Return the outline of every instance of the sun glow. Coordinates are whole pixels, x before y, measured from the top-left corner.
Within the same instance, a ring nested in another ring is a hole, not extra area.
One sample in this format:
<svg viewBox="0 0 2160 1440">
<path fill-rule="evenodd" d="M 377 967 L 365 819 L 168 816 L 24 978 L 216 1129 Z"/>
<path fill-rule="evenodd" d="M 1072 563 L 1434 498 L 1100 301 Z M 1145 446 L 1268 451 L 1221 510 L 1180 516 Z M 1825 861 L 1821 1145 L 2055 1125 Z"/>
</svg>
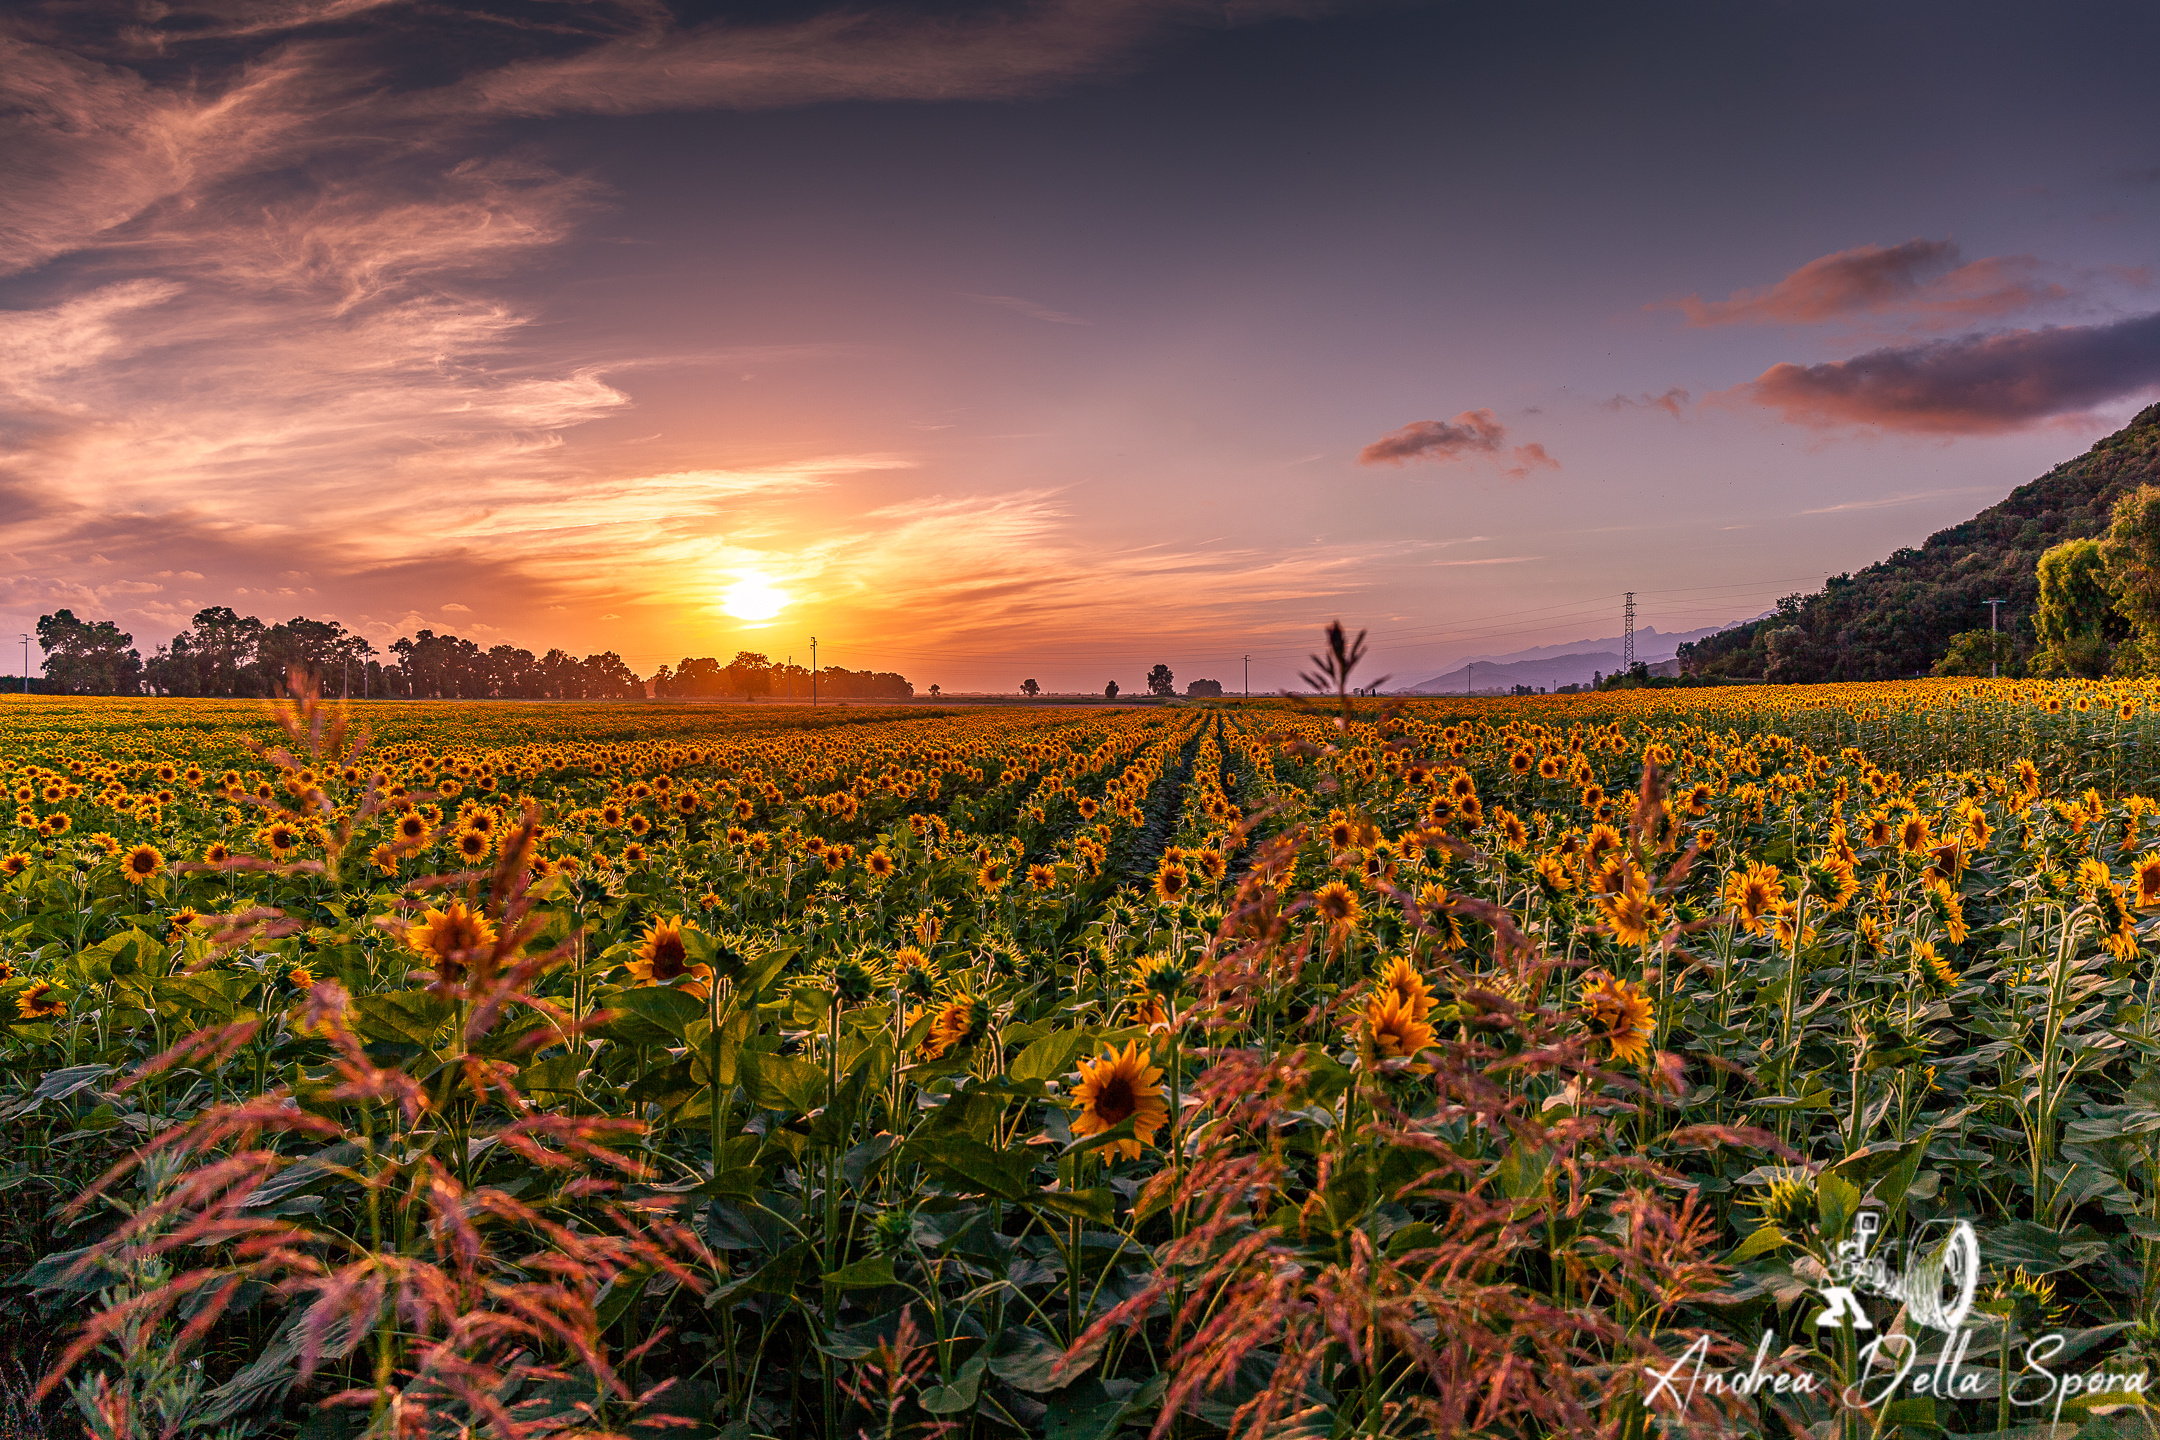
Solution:
<svg viewBox="0 0 2160 1440">
<path fill-rule="evenodd" d="M 724 593 L 722 609 L 728 614 L 742 620 L 763 621 L 773 619 L 789 602 L 789 597 L 763 577 L 752 575 L 739 580 Z"/>
</svg>

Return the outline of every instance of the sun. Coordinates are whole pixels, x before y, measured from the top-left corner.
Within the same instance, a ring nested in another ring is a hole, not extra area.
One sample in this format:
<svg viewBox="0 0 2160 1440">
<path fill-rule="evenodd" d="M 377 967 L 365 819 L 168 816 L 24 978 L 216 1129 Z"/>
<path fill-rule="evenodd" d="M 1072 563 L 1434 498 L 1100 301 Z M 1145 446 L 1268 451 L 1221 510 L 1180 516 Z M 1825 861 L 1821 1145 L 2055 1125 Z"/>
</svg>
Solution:
<svg viewBox="0 0 2160 1440">
<path fill-rule="evenodd" d="M 763 621 L 773 619 L 789 602 L 789 597 L 761 576 L 751 575 L 740 580 L 725 591 L 722 609 L 728 614 L 742 620 Z"/>
</svg>

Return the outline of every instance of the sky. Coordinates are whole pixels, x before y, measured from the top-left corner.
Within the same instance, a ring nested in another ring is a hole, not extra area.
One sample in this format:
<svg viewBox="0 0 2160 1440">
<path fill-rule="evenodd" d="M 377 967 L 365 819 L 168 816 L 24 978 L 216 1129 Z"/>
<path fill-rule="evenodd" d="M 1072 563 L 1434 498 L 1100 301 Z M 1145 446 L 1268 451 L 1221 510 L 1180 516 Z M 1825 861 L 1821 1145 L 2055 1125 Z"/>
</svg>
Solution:
<svg viewBox="0 0 2160 1440">
<path fill-rule="evenodd" d="M 616 650 L 636 669 L 741 650 L 888 671 L 949 690 L 1138 688 L 1151 664 L 1260 691 L 1291 686 L 1329 619 L 1372 632 L 1366 679 L 1414 683 L 1470 657 L 1615 633 L 1628 590 L 1640 624 L 1676 631 L 1745 618 L 1965 518 L 2111 431 L 2160 393 L 2160 10 L 2145 4 L 1466 5 L 1297 0 L 698 6 L 650 0 L 10 0 L 0 30 L 0 635 L 61 607 L 121 623 L 147 654 L 206 606 L 338 620 L 381 644 L 424 627 L 533 649 Z"/>
</svg>

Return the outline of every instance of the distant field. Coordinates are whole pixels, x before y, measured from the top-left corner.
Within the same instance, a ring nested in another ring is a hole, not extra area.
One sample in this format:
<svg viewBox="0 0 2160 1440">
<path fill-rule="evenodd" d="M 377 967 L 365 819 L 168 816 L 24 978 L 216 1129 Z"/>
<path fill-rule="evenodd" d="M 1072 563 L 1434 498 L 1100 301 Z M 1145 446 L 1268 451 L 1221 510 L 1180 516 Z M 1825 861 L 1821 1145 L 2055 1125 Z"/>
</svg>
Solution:
<svg viewBox="0 0 2160 1440">
<path fill-rule="evenodd" d="M 1595 1431 L 1699 1338 L 1847 1382 L 1845 1334 L 1816 1327 L 1823 1265 L 1872 1207 L 1891 1247 L 1936 1219 L 1969 1219 L 1983 1256 L 1969 1368 L 2060 1331 L 2128 1370 L 2151 1318 L 2160 1216 L 2160 1028 L 2149 945 L 2160 894 L 2151 685 L 1945 681 L 1480 699 L 1206 702 L 1140 708 L 411 703 L 278 710 L 262 702 L 16 698 L 0 704 L 0 755 L 16 806 L 0 855 L 1 1264 L 33 1329 L 144 1309 L 81 1372 L 183 1408 L 193 1429 L 356 1435 L 370 1413 L 321 1403 L 358 1386 L 445 1427 L 515 1400 L 517 1427 L 686 1428 L 696 1435 L 1021 1434 L 1100 1440 L 1182 1405 L 1186 1434 L 1443 1432 L 1479 1403 L 1545 1434 Z M 1813 1397 L 1694 1398 L 1693 1414 L 1766 1430 L 1839 1418 Z M 1932 1405 L 1930 1423 L 1968 1434 L 2034 1418 L 1970 1395 Z M 127 1206 L 60 1214 L 102 1171 L 155 1142 L 165 1153 L 110 1192 Z"/>
</svg>

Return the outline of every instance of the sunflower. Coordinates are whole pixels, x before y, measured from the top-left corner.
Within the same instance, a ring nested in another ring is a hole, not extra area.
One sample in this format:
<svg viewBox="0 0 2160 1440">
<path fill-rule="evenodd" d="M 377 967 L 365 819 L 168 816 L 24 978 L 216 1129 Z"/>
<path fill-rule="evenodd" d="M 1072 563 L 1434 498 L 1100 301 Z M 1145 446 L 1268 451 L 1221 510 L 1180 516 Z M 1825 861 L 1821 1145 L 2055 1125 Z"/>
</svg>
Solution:
<svg viewBox="0 0 2160 1440">
<path fill-rule="evenodd" d="M 1045 892 L 1055 887 L 1056 873 L 1054 867 L 1048 864 L 1030 864 L 1027 873 L 1027 883 L 1034 891 Z"/>
<path fill-rule="evenodd" d="M 228 847 L 220 843 L 212 843 L 206 847 L 203 853 L 204 862 L 213 866 L 225 864 L 231 857 L 231 853 Z"/>
<path fill-rule="evenodd" d="M 2145 909 L 2160 907 L 2160 854 L 2152 854 L 2138 861 L 2135 868 L 2136 892 L 2136 908 Z"/>
<path fill-rule="evenodd" d="M 1003 889 L 1010 879 L 1012 866 L 1006 861 L 993 857 L 982 861 L 978 868 L 976 878 L 980 888 L 993 894 Z"/>
<path fill-rule="evenodd" d="M 300 845 L 303 836 L 296 827 L 280 822 L 267 827 L 259 833 L 259 838 L 275 859 L 283 860 L 294 852 Z"/>
<path fill-rule="evenodd" d="M 1884 947 L 1883 928 L 1879 920 L 1872 914 L 1860 916 L 1857 931 L 1859 937 L 1871 954 L 1880 955 Z"/>
<path fill-rule="evenodd" d="M 109 833 L 100 831 L 86 837 L 89 843 L 96 846 L 108 857 L 118 854 L 122 847 L 119 841 Z"/>
<path fill-rule="evenodd" d="M 1909 814 L 1898 824 L 1897 843 L 1902 852 L 1909 855 L 1918 855 L 1933 848 L 1933 840 L 1930 824 L 1926 817 L 1916 814 Z"/>
<path fill-rule="evenodd" d="M 287 982 L 296 989 L 303 990 L 312 989 L 316 982 L 316 976 L 308 965 L 303 963 L 294 967 L 286 976 Z"/>
<path fill-rule="evenodd" d="M 419 922 L 407 928 L 404 936 L 409 947 L 430 962 L 441 984 L 455 983 L 470 970 L 477 953 L 491 948 L 497 940 L 497 929 L 484 914 L 467 908 L 462 902 L 453 901 L 441 909 L 428 908 Z"/>
<path fill-rule="evenodd" d="M 1537 766 L 1539 777 L 1546 781 L 1557 781 L 1560 777 L 1563 770 L 1559 761 L 1555 756 L 1548 755 L 1540 759 Z"/>
<path fill-rule="evenodd" d="M 178 909 L 170 918 L 170 936 L 176 941 L 182 939 L 202 917 L 200 912 L 189 906 Z"/>
<path fill-rule="evenodd" d="M 1654 1030 L 1651 1002 L 1637 985 L 1602 972 L 1594 972 L 1584 978 L 1591 983 L 1584 992 L 1582 1008 L 1595 1037 L 1608 1043 L 1610 1058 L 1631 1064 L 1647 1059 Z"/>
<path fill-rule="evenodd" d="M 690 961 L 685 934 L 698 929 L 693 922 L 675 917 L 656 920 L 647 927 L 627 968 L 630 975 L 641 986 L 666 985 L 682 981 L 680 988 L 702 999 L 707 995 L 713 972 L 710 966 Z"/>
<path fill-rule="evenodd" d="M 466 829 L 459 832 L 452 843 L 452 848 L 460 859 L 470 864 L 478 864 L 488 856 L 493 848 L 493 841 L 487 833 L 479 830 Z"/>
<path fill-rule="evenodd" d="M 1666 915 L 1664 907 L 1649 895 L 1646 884 L 1629 884 L 1617 893 L 1598 896 L 1596 903 L 1599 912 L 1619 942 L 1628 945 L 1646 945 L 1662 931 Z"/>
<path fill-rule="evenodd" d="M 47 981 L 36 981 L 16 996 L 18 1018 L 25 1020 L 47 1019 L 65 1012 L 67 1005 L 66 994 Z"/>
<path fill-rule="evenodd" d="M 904 995 L 917 1001 L 926 1001 L 934 996 L 937 985 L 937 976 L 923 952 L 914 946 L 902 946 L 894 956 L 894 970 L 897 986 Z"/>
<path fill-rule="evenodd" d="M 1415 1004 L 1392 988 L 1382 988 L 1368 1000 L 1363 1012 L 1361 1025 L 1362 1057 L 1368 1068 L 1376 1068 L 1382 1061 L 1392 1059 L 1412 1059 L 1435 1042 L 1433 1027 L 1417 1016 Z M 1422 1072 L 1428 1067 L 1414 1066 L 1415 1070 Z"/>
<path fill-rule="evenodd" d="M 1786 896 L 1780 869 L 1751 861 L 1745 871 L 1727 875 L 1722 894 L 1730 913 L 1751 933 L 1762 934 L 1769 928 L 1770 918 L 1785 904 Z"/>
<path fill-rule="evenodd" d="M 400 817 L 395 827 L 395 833 L 398 841 L 408 844 L 417 844 L 424 840 L 428 833 L 429 826 L 425 818 L 415 812 L 408 812 Z"/>
<path fill-rule="evenodd" d="M 1938 880 L 1928 883 L 1927 899 L 1931 909 L 1952 944 L 1962 944 L 1970 930 L 1964 916 L 1961 897 L 1946 883 Z"/>
<path fill-rule="evenodd" d="M 894 873 L 895 867 L 892 857 L 882 848 L 875 848 L 865 859 L 865 868 L 872 877 L 879 880 L 887 879 Z"/>
<path fill-rule="evenodd" d="M 1957 984 L 1959 976 L 1939 953 L 1933 942 L 1922 940 L 1913 945 L 1913 956 L 1917 967 L 1924 967 L 1937 981 L 1946 986 Z"/>
<path fill-rule="evenodd" d="M 1331 931 L 1338 935 L 1354 931 L 1363 918 L 1363 908 L 1356 894 L 1340 881 L 1334 881 L 1320 887 L 1313 895 L 1313 908 L 1328 924 Z"/>
<path fill-rule="evenodd" d="M 1153 884 L 1153 891 L 1159 901 L 1166 905 L 1175 904 L 1182 898 L 1190 883 L 1189 873 L 1182 864 L 1167 861 L 1158 868 Z"/>
<path fill-rule="evenodd" d="M 647 857 L 647 853 L 642 845 L 632 843 L 625 846 L 622 857 L 625 864 L 630 865 L 642 864 Z"/>
<path fill-rule="evenodd" d="M 1104 1133 L 1131 1119 L 1135 1138 L 1115 1142 L 1112 1147 L 1121 1158 L 1138 1159 L 1144 1145 L 1153 1143 L 1154 1134 L 1170 1119 L 1159 1068 L 1152 1066 L 1135 1042 L 1128 1042 L 1122 1051 L 1106 1051 L 1094 1061 L 1082 1061 L 1078 1068 L 1080 1078 L 1073 1095 L 1080 1109 L 1070 1124 L 1073 1134 L 1084 1137 Z"/>
<path fill-rule="evenodd" d="M 989 1006 L 985 1001 L 962 994 L 952 998 L 939 1008 L 921 1048 L 922 1057 L 927 1060 L 936 1060 L 973 1046 L 988 1032 Z"/>
<path fill-rule="evenodd" d="M 30 862 L 30 856 L 21 852 L 12 852 L 0 857 L 0 875 L 11 877 L 21 874 Z"/>
<path fill-rule="evenodd" d="M 1411 962 L 1404 958 L 1397 958 L 1388 964 L 1378 978 L 1378 986 L 1393 991 L 1411 1010 L 1413 1020 L 1425 1021 L 1433 1008 L 1432 992 L 1421 974 Z"/>
<path fill-rule="evenodd" d="M 129 851 L 122 862 L 122 874 L 130 884 L 141 885 L 164 872 L 165 858 L 156 848 L 147 844 L 139 844 Z"/>
</svg>

